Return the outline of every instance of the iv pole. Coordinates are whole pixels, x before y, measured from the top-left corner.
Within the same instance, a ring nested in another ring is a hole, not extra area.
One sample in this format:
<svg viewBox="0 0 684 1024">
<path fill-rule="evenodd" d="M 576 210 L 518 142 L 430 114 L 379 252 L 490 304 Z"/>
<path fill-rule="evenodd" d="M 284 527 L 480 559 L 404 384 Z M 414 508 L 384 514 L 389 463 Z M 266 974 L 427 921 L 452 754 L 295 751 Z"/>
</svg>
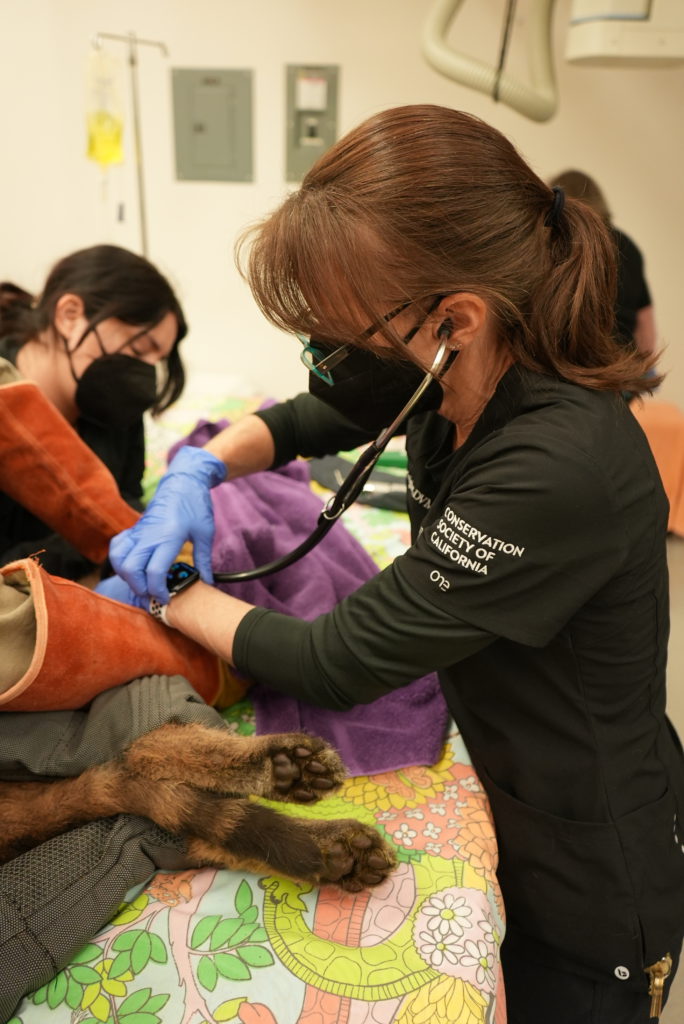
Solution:
<svg viewBox="0 0 684 1024">
<path fill-rule="evenodd" d="M 143 45 L 157 47 L 163 56 L 168 56 L 167 46 L 162 42 L 139 38 L 132 31 L 125 35 L 100 32 L 94 38 L 94 47 L 99 48 L 103 39 L 128 43 L 128 61 L 130 69 L 130 76 L 132 100 L 134 140 L 141 245 L 142 255 L 148 257 L 148 246 L 143 165 L 143 157 L 139 111 L 138 76 L 138 64 L 137 47 Z"/>
</svg>

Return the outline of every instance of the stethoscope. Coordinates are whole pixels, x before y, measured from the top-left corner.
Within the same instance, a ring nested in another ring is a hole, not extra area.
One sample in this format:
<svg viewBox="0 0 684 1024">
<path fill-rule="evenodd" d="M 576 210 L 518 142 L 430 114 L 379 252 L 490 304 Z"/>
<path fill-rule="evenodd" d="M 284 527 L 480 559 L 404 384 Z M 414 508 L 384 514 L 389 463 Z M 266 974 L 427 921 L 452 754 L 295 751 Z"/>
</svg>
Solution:
<svg viewBox="0 0 684 1024">
<path fill-rule="evenodd" d="M 363 489 L 374 467 L 396 431 L 419 401 L 432 382 L 444 375 L 459 352 L 451 349 L 442 341 L 430 368 L 414 393 L 395 418 L 362 453 L 335 494 L 330 498 L 320 514 L 316 526 L 309 536 L 290 553 L 268 563 L 249 570 L 234 572 L 214 572 L 215 582 L 243 582 L 260 578 L 282 570 L 299 560 L 316 546 L 330 530 L 337 520 L 356 499 Z"/>
</svg>

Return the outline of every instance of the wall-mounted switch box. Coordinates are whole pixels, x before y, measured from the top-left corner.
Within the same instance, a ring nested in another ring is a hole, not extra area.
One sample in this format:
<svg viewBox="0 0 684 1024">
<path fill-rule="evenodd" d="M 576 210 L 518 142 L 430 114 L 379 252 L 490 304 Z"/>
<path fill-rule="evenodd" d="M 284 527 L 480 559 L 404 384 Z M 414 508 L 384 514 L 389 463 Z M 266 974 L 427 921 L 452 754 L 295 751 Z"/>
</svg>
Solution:
<svg viewBox="0 0 684 1024">
<path fill-rule="evenodd" d="M 331 65 L 288 65 L 286 69 L 286 181 L 299 182 L 319 156 L 335 142 L 337 135 L 338 74 L 338 67 Z"/>
<path fill-rule="evenodd" d="M 176 69 L 172 70 L 176 173 L 178 180 L 202 180 L 246 182 L 253 180 L 252 125 L 252 71 L 227 69 Z"/>
</svg>

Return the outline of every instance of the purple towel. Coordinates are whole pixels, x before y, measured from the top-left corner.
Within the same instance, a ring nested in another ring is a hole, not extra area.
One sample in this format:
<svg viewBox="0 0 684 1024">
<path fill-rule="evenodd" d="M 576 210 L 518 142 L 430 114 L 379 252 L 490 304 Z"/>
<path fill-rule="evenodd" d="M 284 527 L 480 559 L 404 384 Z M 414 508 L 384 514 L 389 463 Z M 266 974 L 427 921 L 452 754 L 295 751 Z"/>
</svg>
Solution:
<svg viewBox="0 0 684 1024">
<path fill-rule="evenodd" d="M 333 711 L 315 707 L 255 684 L 249 692 L 255 706 L 257 733 L 300 731 L 324 737 L 339 751 L 351 776 L 383 773 L 412 765 L 434 765 L 441 753 L 449 715 L 436 676 L 432 674 L 373 702 L 347 711 Z M 237 571 L 261 565 L 290 552 L 310 534 L 316 523 L 323 504 L 311 491 L 308 466 L 302 461 L 294 461 L 276 470 L 257 473 L 222 484 L 212 491 L 216 528 L 212 562 L 216 571 Z M 376 564 L 339 521 L 315 548 L 302 559 L 282 571 L 257 580 L 220 585 L 220 589 L 250 603 L 310 621 L 330 609 L 379 571 Z M 201 446 L 228 423 L 224 420 L 216 424 L 201 419 L 189 437 L 171 450 L 170 457 L 183 442 Z"/>
</svg>

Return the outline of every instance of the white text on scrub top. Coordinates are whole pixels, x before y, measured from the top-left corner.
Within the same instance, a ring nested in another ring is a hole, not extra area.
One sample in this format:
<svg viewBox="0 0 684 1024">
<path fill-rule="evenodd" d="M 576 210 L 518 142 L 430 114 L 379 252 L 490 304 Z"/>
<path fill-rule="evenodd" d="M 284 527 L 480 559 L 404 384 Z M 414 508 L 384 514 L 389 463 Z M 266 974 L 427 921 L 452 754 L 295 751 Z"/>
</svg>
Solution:
<svg viewBox="0 0 684 1024">
<path fill-rule="evenodd" d="M 429 531 L 429 541 L 440 553 L 454 563 L 475 574 L 487 575 L 490 563 L 500 554 L 516 558 L 522 558 L 525 548 L 512 542 L 492 536 L 467 522 L 456 513 L 450 506 L 446 506 L 441 517 Z"/>
</svg>

